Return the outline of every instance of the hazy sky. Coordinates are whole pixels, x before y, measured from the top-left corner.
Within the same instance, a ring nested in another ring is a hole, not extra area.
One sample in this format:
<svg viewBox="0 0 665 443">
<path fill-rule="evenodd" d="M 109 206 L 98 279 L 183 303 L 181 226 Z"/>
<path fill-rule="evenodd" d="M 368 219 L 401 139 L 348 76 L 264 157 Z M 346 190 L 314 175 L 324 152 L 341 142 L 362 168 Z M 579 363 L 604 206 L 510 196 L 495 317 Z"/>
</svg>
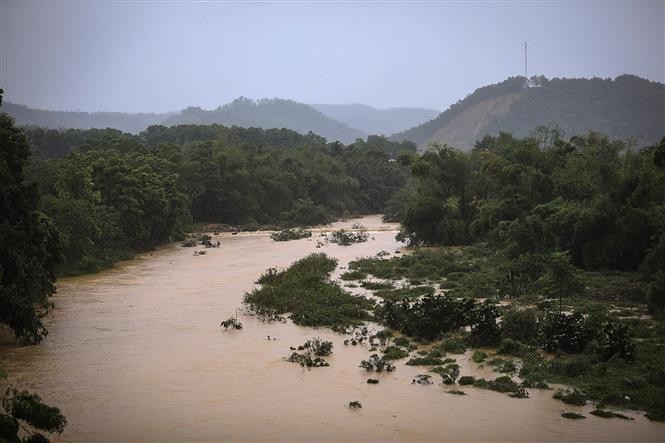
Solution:
<svg viewBox="0 0 665 443">
<path fill-rule="evenodd" d="M 5 100 L 47 109 L 137 111 L 171 111 L 191 105 L 213 108 L 238 96 L 288 98 L 307 103 L 364 103 L 380 107 L 425 106 L 442 110 L 478 87 L 523 73 L 523 41 L 529 41 L 529 74 L 542 74 L 548 77 L 613 77 L 627 72 L 665 83 L 665 2 L 456 2 L 361 3 L 339 2 L 242 3 L 238 2 L 37 2 L 0 0 L 0 84 L 5 90 Z"/>
</svg>

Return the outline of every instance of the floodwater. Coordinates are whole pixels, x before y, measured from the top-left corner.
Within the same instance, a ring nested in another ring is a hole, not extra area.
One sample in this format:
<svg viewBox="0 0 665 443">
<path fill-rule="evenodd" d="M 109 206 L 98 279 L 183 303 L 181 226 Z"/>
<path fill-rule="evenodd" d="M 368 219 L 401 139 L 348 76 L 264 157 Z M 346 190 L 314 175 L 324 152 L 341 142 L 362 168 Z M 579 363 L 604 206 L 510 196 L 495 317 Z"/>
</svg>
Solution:
<svg viewBox="0 0 665 443">
<path fill-rule="evenodd" d="M 373 255 L 382 250 L 393 253 L 402 246 L 394 240 L 396 225 L 382 224 L 378 215 L 358 220 L 371 229 L 372 241 L 346 247 L 329 244 L 317 249 L 317 238 L 286 242 L 272 242 L 266 233 L 220 234 L 222 247 L 208 250 L 205 256 L 193 256 L 194 249 L 172 244 L 101 273 L 58 281 L 54 315 L 48 319 L 49 335 L 42 344 L 30 347 L 1 347 L 0 358 L 14 384 L 34 391 L 62 409 L 70 424 L 57 440 L 83 442 L 118 442 L 141 441 L 170 442 L 199 441 L 384 441 L 407 440 L 434 441 L 664 441 L 665 427 L 634 413 L 635 421 L 599 418 L 587 414 L 585 421 L 560 418 L 560 410 L 588 413 L 593 408 L 568 406 L 551 398 L 552 391 L 530 390 L 531 399 L 512 399 L 503 394 L 466 387 L 466 396 L 449 395 L 441 384 L 411 385 L 412 377 L 427 370 L 398 363 L 396 372 L 379 374 L 365 372 L 357 364 L 370 354 L 365 346 L 343 346 L 344 336 L 327 330 L 277 323 L 268 324 L 240 314 L 243 330 L 224 331 L 218 324 L 240 308 L 243 295 L 267 267 L 285 267 L 311 252 L 323 252 L 338 258 L 342 268 L 353 258 Z M 291 353 L 288 346 L 297 346 L 316 335 L 334 342 L 334 354 L 327 359 L 331 366 L 306 370 L 283 359 Z M 468 353 L 457 357 L 463 375 L 488 375 L 471 362 Z M 362 410 L 350 410 L 345 406 L 356 399 L 362 403 Z M 367 376 L 381 379 L 378 385 L 366 385 Z M 354 220 L 334 226 L 350 225 Z"/>
</svg>

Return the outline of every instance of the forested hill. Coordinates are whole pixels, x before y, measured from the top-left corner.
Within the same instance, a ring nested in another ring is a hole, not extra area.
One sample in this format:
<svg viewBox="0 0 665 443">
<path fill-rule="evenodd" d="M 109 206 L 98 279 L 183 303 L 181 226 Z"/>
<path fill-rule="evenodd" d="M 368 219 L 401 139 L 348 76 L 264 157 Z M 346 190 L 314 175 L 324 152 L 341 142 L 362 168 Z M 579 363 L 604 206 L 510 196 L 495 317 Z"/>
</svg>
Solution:
<svg viewBox="0 0 665 443">
<path fill-rule="evenodd" d="M 12 116 L 18 126 L 36 126 L 55 129 L 60 128 L 88 129 L 93 128 L 114 128 L 124 132 L 137 133 L 154 124 L 161 122 L 174 113 L 139 113 L 105 112 L 56 111 L 31 108 L 27 106 L 8 102 L 4 102 L 2 107 L 3 111 Z"/>
<path fill-rule="evenodd" d="M 241 97 L 230 103 L 212 110 L 205 110 L 198 107 L 189 107 L 179 112 L 163 113 L 137 113 L 58 111 L 36 109 L 26 106 L 7 102 L 3 103 L 3 111 L 12 116 L 18 126 L 34 126 L 52 129 L 101 129 L 110 128 L 133 134 L 138 134 L 153 125 L 172 126 L 184 124 L 196 124 L 200 125 L 219 124 L 227 126 L 253 127 L 265 129 L 289 129 L 305 134 L 312 132 L 325 138 L 329 141 L 339 141 L 348 145 L 359 138 L 364 138 L 370 133 L 355 129 L 328 116 L 307 105 L 290 100 L 276 99 L 262 99 L 256 101 Z M 428 118 L 423 118 L 418 121 L 423 121 Z"/>
<path fill-rule="evenodd" d="M 483 87 L 452 106 L 433 120 L 393 136 L 393 140 L 411 140 L 422 148 L 433 141 L 467 150 L 485 135 L 497 135 L 501 130 L 521 137 L 531 135 L 535 127 L 559 125 L 567 137 L 595 131 L 620 139 L 636 138 L 639 146 L 655 143 L 665 135 L 665 85 L 630 75 L 623 75 L 613 79 L 547 79 L 543 77 L 532 78 L 539 87 L 523 88 L 524 77 L 512 77 L 500 83 Z"/>
<path fill-rule="evenodd" d="M 405 130 L 434 118 L 440 113 L 440 111 L 424 108 L 409 108 L 405 107 L 384 109 L 379 109 L 369 106 L 361 104 L 312 104 L 311 106 L 320 112 L 351 127 L 359 129 L 370 134 L 378 134 L 391 135 Z"/>
<path fill-rule="evenodd" d="M 287 128 L 303 134 L 310 132 L 316 133 L 330 141 L 339 141 L 343 143 L 350 143 L 359 138 L 363 138 L 367 136 L 364 132 L 350 127 L 323 114 L 310 106 L 290 100 L 276 99 L 261 99 L 256 101 L 241 97 L 228 104 L 209 111 L 196 107 L 190 107 L 162 122 L 166 126 L 185 124 L 221 124 L 226 126 L 259 127 L 264 129 L 279 128 Z"/>
</svg>

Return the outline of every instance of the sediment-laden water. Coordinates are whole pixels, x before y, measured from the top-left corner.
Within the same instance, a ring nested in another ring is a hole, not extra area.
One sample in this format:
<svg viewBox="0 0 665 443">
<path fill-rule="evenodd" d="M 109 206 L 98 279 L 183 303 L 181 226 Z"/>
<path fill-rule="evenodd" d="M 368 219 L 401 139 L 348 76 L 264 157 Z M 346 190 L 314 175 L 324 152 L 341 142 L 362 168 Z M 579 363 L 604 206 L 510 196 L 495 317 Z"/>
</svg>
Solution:
<svg viewBox="0 0 665 443">
<path fill-rule="evenodd" d="M 264 233 L 219 234 L 223 246 L 196 257 L 193 249 L 173 244 L 98 274 L 60 280 L 46 340 L 38 346 L 15 348 L 7 345 L 0 348 L 0 357 L 14 384 L 31 389 L 62 409 L 69 423 L 61 440 L 83 442 L 112 441 L 304 441 L 327 440 L 385 441 L 396 440 L 457 441 L 664 441 L 665 427 L 631 412 L 636 421 L 598 418 L 587 414 L 587 419 L 572 421 L 560 417 L 560 410 L 589 412 L 593 407 L 573 407 L 552 399 L 552 391 L 530 390 L 530 399 L 513 399 L 495 392 L 465 387 L 466 396 L 449 395 L 441 385 L 411 385 L 411 379 L 428 368 L 409 367 L 398 361 L 396 372 L 381 374 L 367 373 L 357 365 L 370 354 L 364 346 L 343 346 L 344 336 L 330 331 L 277 323 L 269 324 L 240 315 L 244 330 L 226 332 L 218 325 L 240 307 L 244 291 L 251 289 L 258 276 L 268 267 L 285 267 L 311 252 L 324 252 L 339 259 L 342 268 L 355 257 L 374 255 L 383 249 L 392 253 L 402 246 L 394 240 L 396 225 L 382 224 L 377 215 L 334 225 L 338 227 L 359 221 L 370 228 L 372 241 L 346 247 L 329 244 L 317 249 L 317 234 L 311 239 L 275 243 Z M 282 359 L 290 354 L 289 346 L 298 346 L 315 335 L 334 342 L 334 354 L 327 359 L 332 366 L 308 371 Z M 463 375 L 497 376 L 477 368 L 467 355 L 456 356 Z M 352 411 L 345 406 L 352 400 L 360 401 L 364 408 Z M 381 379 L 378 385 L 366 385 L 367 376 Z"/>
</svg>

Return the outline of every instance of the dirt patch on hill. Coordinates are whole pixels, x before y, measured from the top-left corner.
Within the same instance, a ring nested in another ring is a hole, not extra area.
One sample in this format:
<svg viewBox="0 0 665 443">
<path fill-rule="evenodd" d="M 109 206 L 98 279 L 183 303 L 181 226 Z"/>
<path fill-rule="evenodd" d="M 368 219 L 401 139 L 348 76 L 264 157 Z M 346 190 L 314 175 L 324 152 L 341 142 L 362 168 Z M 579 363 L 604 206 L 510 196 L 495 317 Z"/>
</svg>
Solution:
<svg viewBox="0 0 665 443">
<path fill-rule="evenodd" d="M 515 101 L 521 97 L 521 93 L 509 94 L 491 99 L 485 100 L 466 109 L 446 125 L 438 130 L 429 142 L 435 142 L 466 150 L 471 149 L 481 134 L 482 129 L 489 123 L 495 119 L 507 113 Z"/>
</svg>

